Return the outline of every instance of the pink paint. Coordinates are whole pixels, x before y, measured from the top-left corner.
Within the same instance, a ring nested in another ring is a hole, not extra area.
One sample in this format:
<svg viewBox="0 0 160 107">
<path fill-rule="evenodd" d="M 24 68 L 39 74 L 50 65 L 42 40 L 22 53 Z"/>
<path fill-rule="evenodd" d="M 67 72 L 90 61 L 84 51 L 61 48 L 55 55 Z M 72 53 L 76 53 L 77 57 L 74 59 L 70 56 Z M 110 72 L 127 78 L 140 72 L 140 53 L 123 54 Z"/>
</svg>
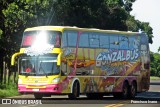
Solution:
<svg viewBox="0 0 160 107">
<path fill-rule="evenodd" d="M 53 84 L 41 85 L 23 85 L 19 84 L 18 87 L 18 92 L 23 93 L 23 92 L 28 93 L 26 92 L 30 93 L 34 92 L 41 93 L 53 93 L 58 94 L 62 93 L 62 85 L 57 84 Z M 46 86 L 46 88 L 36 88 L 32 89 L 34 88 L 26 88 L 27 86 L 34 87 L 41 87 Z M 34 91 L 34 89 L 35 89 L 39 89 L 39 91 Z"/>
</svg>

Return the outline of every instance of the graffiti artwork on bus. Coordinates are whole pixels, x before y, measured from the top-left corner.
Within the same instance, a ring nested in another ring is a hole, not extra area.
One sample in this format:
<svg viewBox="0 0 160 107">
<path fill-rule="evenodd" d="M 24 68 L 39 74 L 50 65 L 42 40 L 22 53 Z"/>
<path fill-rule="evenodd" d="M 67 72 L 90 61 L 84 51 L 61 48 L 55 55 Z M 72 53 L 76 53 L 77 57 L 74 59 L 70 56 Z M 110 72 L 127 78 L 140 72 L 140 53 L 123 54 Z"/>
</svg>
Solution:
<svg viewBox="0 0 160 107">
<path fill-rule="evenodd" d="M 116 74 L 120 71 L 126 68 L 127 67 L 125 66 L 130 67 L 132 66 L 132 62 L 133 64 L 137 59 L 138 61 L 139 54 L 138 49 L 134 49 L 136 50 L 107 50 L 106 52 L 102 52 L 97 55 L 96 62 L 96 66 L 101 68 L 103 72 L 104 71 L 107 71 L 107 75 L 111 75 L 116 73 Z"/>
</svg>

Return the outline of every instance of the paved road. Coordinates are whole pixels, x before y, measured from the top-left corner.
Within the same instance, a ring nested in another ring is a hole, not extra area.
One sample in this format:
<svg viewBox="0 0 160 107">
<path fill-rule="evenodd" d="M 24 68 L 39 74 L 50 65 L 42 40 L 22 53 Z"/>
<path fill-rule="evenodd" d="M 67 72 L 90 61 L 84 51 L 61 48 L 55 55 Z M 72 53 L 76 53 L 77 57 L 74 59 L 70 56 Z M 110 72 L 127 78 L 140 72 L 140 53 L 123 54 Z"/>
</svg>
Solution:
<svg viewBox="0 0 160 107">
<path fill-rule="evenodd" d="M 32 104 L 22 105 L 12 105 L 12 107 L 46 107 L 46 106 L 47 105 L 43 105 L 44 104 L 48 103 L 47 107 L 86 107 L 121 107 L 138 107 L 136 106 L 145 107 L 159 107 L 160 105 L 160 81 L 152 81 L 150 85 L 150 90 L 147 92 L 141 93 L 137 95 L 135 99 L 131 100 L 119 100 L 112 97 L 114 96 L 107 96 L 102 99 L 98 100 L 90 100 L 85 97 L 87 96 L 82 96 L 76 100 L 69 100 L 67 96 L 58 96 L 46 97 L 42 100 L 37 100 L 40 102 L 37 102 L 37 103 L 41 103 L 43 104 L 42 105 Z M 14 97 L 17 101 L 20 97 L 20 99 L 26 100 L 27 97 L 31 103 L 36 103 L 34 99 L 33 95 L 21 95 L 23 96 L 18 96 Z M 8 105 L 0 105 L 0 107 L 11 107 Z"/>
</svg>

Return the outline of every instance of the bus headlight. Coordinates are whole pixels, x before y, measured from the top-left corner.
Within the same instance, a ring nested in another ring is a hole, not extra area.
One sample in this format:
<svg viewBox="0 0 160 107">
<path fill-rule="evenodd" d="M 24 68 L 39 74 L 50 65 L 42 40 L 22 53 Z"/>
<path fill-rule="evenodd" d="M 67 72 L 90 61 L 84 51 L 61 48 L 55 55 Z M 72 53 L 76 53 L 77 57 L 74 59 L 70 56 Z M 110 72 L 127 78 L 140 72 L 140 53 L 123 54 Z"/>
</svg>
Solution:
<svg viewBox="0 0 160 107">
<path fill-rule="evenodd" d="M 52 80 L 52 83 L 58 83 L 60 80 L 60 78 L 56 78 Z"/>
<path fill-rule="evenodd" d="M 18 84 L 22 84 L 22 79 L 20 77 L 18 80 Z"/>
</svg>

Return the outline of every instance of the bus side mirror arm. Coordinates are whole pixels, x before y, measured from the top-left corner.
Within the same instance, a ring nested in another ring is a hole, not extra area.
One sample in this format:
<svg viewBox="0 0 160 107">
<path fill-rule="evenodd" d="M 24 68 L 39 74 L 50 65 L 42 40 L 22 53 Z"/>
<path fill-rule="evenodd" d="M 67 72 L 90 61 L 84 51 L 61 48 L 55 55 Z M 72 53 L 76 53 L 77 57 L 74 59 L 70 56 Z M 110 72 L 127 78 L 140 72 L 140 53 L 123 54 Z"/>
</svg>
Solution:
<svg viewBox="0 0 160 107">
<path fill-rule="evenodd" d="M 23 53 L 18 53 L 20 52 L 13 54 L 11 58 L 11 66 L 14 66 L 15 64 L 15 58 L 19 55 Z"/>
</svg>

